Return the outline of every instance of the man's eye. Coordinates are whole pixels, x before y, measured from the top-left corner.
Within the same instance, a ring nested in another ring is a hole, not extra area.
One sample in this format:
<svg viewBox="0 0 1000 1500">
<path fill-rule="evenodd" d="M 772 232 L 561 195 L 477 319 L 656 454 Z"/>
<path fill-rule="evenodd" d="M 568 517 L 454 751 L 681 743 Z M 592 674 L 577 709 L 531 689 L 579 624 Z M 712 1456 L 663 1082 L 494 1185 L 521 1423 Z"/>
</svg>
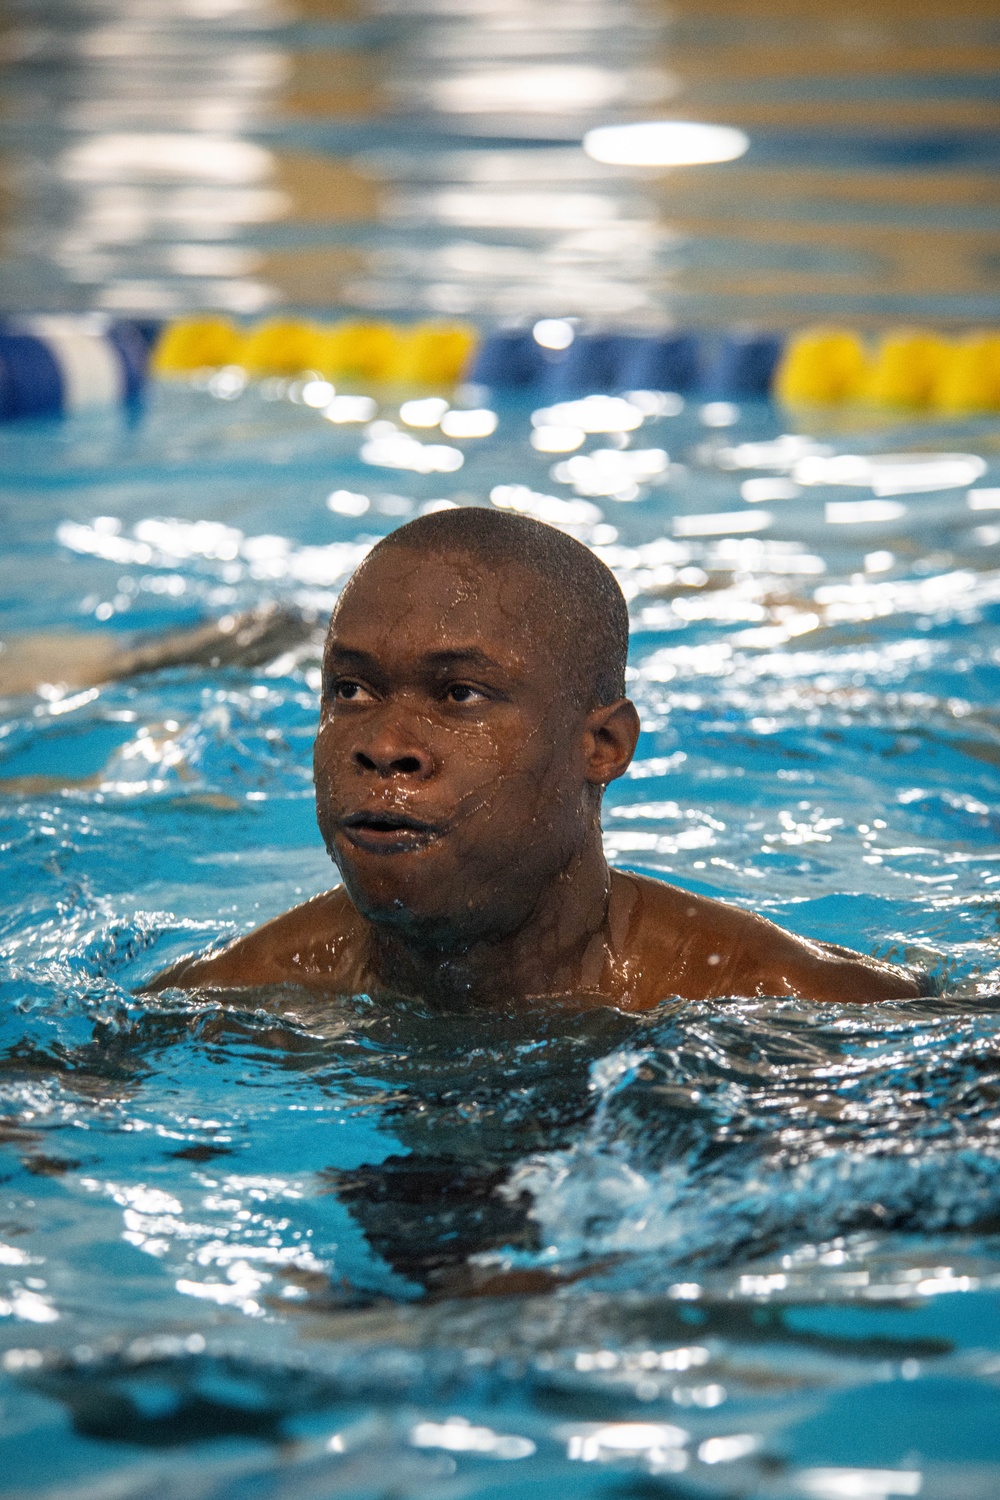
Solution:
<svg viewBox="0 0 1000 1500">
<path fill-rule="evenodd" d="M 349 680 L 340 680 L 335 683 L 333 689 L 333 695 L 336 700 L 345 702 L 360 701 L 369 695 L 360 683 Z"/>
<path fill-rule="evenodd" d="M 485 696 L 482 691 L 468 684 L 459 683 L 450 684 L 446 691 L 446 696 L 450 702 L 462 704 L 481 699 Z"/>
</svg>

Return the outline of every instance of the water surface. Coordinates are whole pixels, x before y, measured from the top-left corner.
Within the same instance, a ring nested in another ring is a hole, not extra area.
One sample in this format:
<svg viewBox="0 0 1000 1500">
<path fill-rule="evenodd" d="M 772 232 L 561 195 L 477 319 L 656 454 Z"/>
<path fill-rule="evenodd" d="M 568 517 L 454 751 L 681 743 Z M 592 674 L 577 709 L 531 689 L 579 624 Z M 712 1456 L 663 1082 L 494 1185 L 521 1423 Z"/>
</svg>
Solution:
<svg viewBox="0 0 1000 1500">
<path fill-rule="evenodd" d="M 11 1495 L 268 1497 L 572 1493 L 789 1496 L 990 1496 L 996 1492 L 1000 1171 L 997 1137 L 998 549 L 995 424 L 799 427 L 781 412 L 647 400 L 641 427 L 589 437 L 572 474 L 529 446 L 530 412 L 504 407 L 493 437 L 453 441 L 462 469 L 428 475 L 365 460 L 374 435 L 303 405 L 301 385 L 161 389 L 142 415 L 5 429 L 3 630 L 153 631 L 268 600 L 322 613 L 374 538 L 434 502 L 513 504 L 573 529 L 616 569 L 632 609 L 631 686 L 644 722 L 636 763 L 606 799 L 606 846 L 613 861 L 764 912 L 791 929 L 920 966 L 934 976 L 936 998 L 869 1009 L 736 999 L 627 1016 L 608 1009 L 486 1015 L 261 993 L 228 1010 L 209 995 L 138 997 L 134 989 L 174 958 L 235 934 L 332 882 L 313 819 L 310 758 L 318 681 L 314 643 L 255 669 L 185 667 L 76 692 L 57 686 L 4 703 L 0 776 L 5 857 L 0 1335 L 4 1343 L 1 1470 Z M 896 454 L 850 486 L 836 458 Z M 424 442 L 445 439 L 407 425 L 386 398 L 376 416 Z M 752 499 L 779 479 L 792 499 Z"/>
</svg>

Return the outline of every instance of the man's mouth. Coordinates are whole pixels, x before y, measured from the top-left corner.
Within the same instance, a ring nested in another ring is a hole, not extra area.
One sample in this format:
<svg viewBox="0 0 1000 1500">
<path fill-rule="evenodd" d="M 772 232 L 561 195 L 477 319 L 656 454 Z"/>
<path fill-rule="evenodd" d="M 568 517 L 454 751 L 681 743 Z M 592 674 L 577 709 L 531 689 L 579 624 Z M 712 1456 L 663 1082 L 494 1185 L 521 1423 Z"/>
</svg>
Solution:
<svg viewBox="0 0 1000 1500">
<path fill-rule="evenodd" d="M 341 827 L 349 842 L 364 851 L 382 853 L 397 853 L 413 851 L 422 848 L 440 836 L 441 830 L 437 825 L 400 813 L 370 811 L 352 814 L 342 820 Z"/>
</svg>

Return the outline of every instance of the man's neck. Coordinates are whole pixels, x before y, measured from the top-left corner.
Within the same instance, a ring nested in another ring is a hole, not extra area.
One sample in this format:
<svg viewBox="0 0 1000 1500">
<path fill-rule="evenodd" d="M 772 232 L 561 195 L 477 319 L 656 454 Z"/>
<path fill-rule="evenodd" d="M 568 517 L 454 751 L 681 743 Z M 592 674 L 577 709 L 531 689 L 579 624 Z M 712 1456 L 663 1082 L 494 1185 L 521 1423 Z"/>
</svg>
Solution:
<svg viewBox="0 0 1000 1500">
<path fill-rule="evenodd" d="M 428 947 L 408 939 L 397 930 L 366 923 L 369 940 L 368 969 L 373 990 L 400 996 L 479 1005 L 600 990 L 607 957 L 606 940 L 610 879 L 598 828 L 562 871 L 548 884 L 528 918 L 511 933 Z"/>
</svg>

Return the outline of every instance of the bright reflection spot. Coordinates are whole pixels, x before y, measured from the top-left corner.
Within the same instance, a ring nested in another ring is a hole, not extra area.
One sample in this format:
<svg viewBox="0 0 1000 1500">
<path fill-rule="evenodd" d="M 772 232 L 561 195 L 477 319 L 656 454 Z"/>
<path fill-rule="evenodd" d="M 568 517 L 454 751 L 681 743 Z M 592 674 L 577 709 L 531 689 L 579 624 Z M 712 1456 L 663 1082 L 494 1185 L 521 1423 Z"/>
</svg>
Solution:
<svg viewBox="0 0 1000 1500">
<path fill-rule="evenodd" d="M 875 573 L 889 571 L 895 563 L 895 555 L 889 550 L 877 550 L 865 555 L 864 560 L 864 569 L 866 573 Z"/>
<path fill-rule="evenodd" d="M 917 1496 L 922 1488 L 922 1475 L 920 1471 L 890 1470 L 851 1468 L 814 1468 L 800 1471 L 796 1478 L 799 1486 L 815 1500 L 886 1500 L 893 1496 Z"/>
<path fill-rule="evenodd" d="M 610 196 L 597 193 L 574 192 L 465 189 L 449 188 L 419 198 L 419 214 L 442 222 L 478 228 L 520 228 L 534 230 L 587 230 L 596 225 L 605 224 L 619 217 L 619 202 Z"/>
<path fill-rule="evenodd" d="M 15 1373 L 28 1369 L 38 1369 L 44 1362 L 44 1356 L 40 1350 L 32 1349 L 15 1349 L 6 1350 L 0 1363 L 4 1369 Z"/>
<path fill-rule="evenodd" d="M 306 381 L 301 390 L 300 398 L 302 403 L 313 408 L 325 408 L 335 396 L 335 388 L 329 381 L 317 379 Z"/>
<path fill-rule="evenodd" d="M 765 442 L 747 442 L 728 448 L 721 448 L 715 455 L 715 461 L 721 469 L 769 469 L 789 472 L 805 457 L 830 457 L 834 449 L 805 436 L 784 434 L 774 440 Z"/>
<path fill-rule="evenodd" d="M 552 473 L 557 482 L 571 484 L 579 495 L 607 496 L 623 502 L 638 500 L 641 495 L 641 484 L 662 475 L 669 468 L 669 455 L 662 449 L 619 450 L 615 449 L 599 449 L 587 455 L 577 455 L 554 466 Z"/>
<path fill-rule="evenodd" d="M 568 348 L 575 338 L 574 326 L 568 320 L 546 318 L 536 322 L 532 330 L 534 340 L 542 347 L 554 350 L 562 350 Z"/>
<path fill-rule="evenodd" d="M 900 519 L 906 515 L 907 507 L 900 502 L 887 500 L 863 500 L 863 501 L 829 502 L 825 505 L 825 519 L 828 524 L 867 524 L 891 522 Z"/>
<path fill-rule="evenodd" d="M 172 247 L 165 252 L 165 260 L 170 270 L 179 275 L 198 277 L 220 277 L 237 276 L 258 271 L 264 261 L 259 251 L 246 247 L 224 245 L 180 244 Z"/>
<path fill-rule="evenodd" d="M 140 521 L 133 527 L 133 533 L 139 542 L 172 559 L 181 560 L 197 556 L 228 561 L 238 557 L 244 533 L 220 522 L 202 520 L 191 522 L 181 520 L 149 518 Z"/>
<path fill-rule="evenodd" d="M 466 438 L 481 438 L 489 436 L 496 430 L 498 423 L 498 413 L 486 408 L 463 410 L 451 410 L 445 413 L 440 422 L 441 431 L 446 436 L 457 439 Z"/>
<path fill-rule="evenodd" d="M 497 111 L 556 113 L 569 109 L 601 109 L 629 97 L 636 83 L 629 73 L 593 65 L 565 63 L 482 70 L 439 80 L 431 86 L 432 99 L 439 109 L 457 113 L 475 113 Z M 663 76 L 656 91 L 661 94 L 670 81 Z"/>
<path fill-rule="evenodd" d="M 50 716 L 57 716 L 74 711 L 95 699 L 98 695 L 98 689 L 90 689 L 67 698 L 64 696 L 65 690 L 62 685 L 39 684 L 38 694 L 49 704 L 45 712 Z"/>
<path fill-rule="evenodd" d="M 824 585 L 814 590 L 814 603 L 823 610 L 826 623 L 849 621 L 855 622 L 901 614 L 953 614 L 968 608 L 977 590 L 977 575 L 970 570 L 960 570 L 915 581 L 911 580 L 875 582 L 863 579 L 846 583 Z"/>
<path fill-rule="evenodd" d="M 739 407 L 730 402 L 721 401 L 707 403 L 700 408 L 699 418 L 702 424 L 709 427 L 720 428 L 734 425 L 739 420 L 740 412 Z"/>
<path fill-rule="evenodd" d="M 946 1268 L 937 1274 L 922 1279 L 916 1283 L 916 1290 L 918 1294 L 928 1296 L 944 1292 L 962 1292 L 976 1289 L 979 1284 L 978 1279 L 965 1276 L 954 1276 L 950 1269 Z"/>
<path fill-rule="evenodd" d="M 793 481 L 776 477 L 772 478 L 749 479 L 743 482 L 740 487 L 741 498 L 748 503 L 760 503 L 796 499 L 802 494 L 801 487 Z"/>
<path fill-rule="evenodd" d="M 326 506 L 331 512 L 350 517 L 357 517 L 366 513 L 370 506 L 369 496 L 340 489 L 333 492 L 327 497 Z"/>
<path fill-rule="evenodd" d="M 574 1363 L 577 1370 L 587 1372 L 594 1370 L 607 1370 L 616 1368 L 619 1363 L 619 1357 L 615 1352 L 607 1350 L 599 1350 L 594 1352 L 581 1352 L 576 1355 Z"/>
<path fill-rule="evenodd" d="M 754 1451 L 759 1442 L 754 1436 L 747 1434 L 736 1434 L 729 1436 L 712 1438 L 702 1442 L 697 1451 L 699 1460 L 703 1463 L 711 1465 L 722 1462 L 730 1462 L 747 1456 Z"/>
<path fill-rule="evenodd" d="M 133 1210 L 145 1214 L 179 1214 L 182 1210 L 182 1206 L 178 1200 L 170 1194 L 159 1189 L 151 1189 L 143 1185 L 123 1188 L 115 1194 L 115 1201 L 128 1206 Z"/>
<path fill-rule="evenodd" d="M 972 510 L 993 510 L 1000 509 L 1000 488 L 983 488 L 969 491 L 967 498 L 968 507 Z"/>
<path fill-rule="evenodd" d="M 683 412 L 685 404 L 684 400 L 678 393 L 647 390 L 625 392 L 625 399 L 635 406 L 647 417 L 666 416 L 676 416 Z"/>
<path fill-rule="evenodd" d="M 983 474 L 987 466 L 983 459 L 975 455 L 955 454 L 914 453 L 906 454 L 807 456 L 794 465 L 793 478 L 802 485 L 834 485 L 870 487 L 877 496 L 932 492 L 967 486 Z"/>
<path fill-rule="evenodd" d="M 174 179 L 197 179 L 222 185 L 257 183 L 270 175 L 275 160 L 270 152 L 247 140 L 205 134 L 129 133 L 122 132 L 91 136 L 65 152 L 61 161 L 61 176 L 70 181 L 96 183 L 130 181 L 160 181 Z"/>
<path fill-rule="evenodd" d="M 153 556 L 152 548 L 148 545 L 135 542 L 84 524 L 66 521 L 60 524 L 56 533 L 57 542 L 75 552 L 99 556 L 111 561 L 122 563 L 149 563 Z"/>
<path fill-rule="evenodd" d="M 532 423 L 537 429 L 548 426 L 563 427 L 578 427 L 585 433 L 603 433 L 633 431 L 642 425 L 644 414 L 640 408 L 624 398 L 593 394 L 578 400 L 559 403 L 551 407 L 538 409 L 532 415 Z"/>
<path fill-rule="evenodd" d="M 682 1450 L 689 1436 L 686 1431 L 669 1423 L 621 1423 L 604 1425 L 592 1424 L 582 1425 L 568 1435 L 567 1458 L 583 1462 L 605 1462 L 627 1456 L 644 1458 L 651 1466 L 677 1472 L 685 1467 L 686 1457 Z"/>
<path fill-rule="evenodd" d="M 370 548 L 370 543 L 343 542 L 320 546 L 294 547 L 288 539 L 275 535 L 245 537 L 241 531 L 213 522 L 149 518 L 134 525 L 134 539 L 81 523 L 63 522 L 57 529 L 57 541 L 76 553 L 98 556 L 112 562 L 168 568 L 195 557 L 217 564 L 217 571 L 228 585 L 246 576 L 261 581 L 287 577 L 308 585 L 329 587 L 351 574 Z M 150 575 L 141 586 L 153 594 L 183 595 L 188 584 L 178 573 L 165 576 Z"/>
<path fill-rule="evenodd" d="M 500 1434 L 485 1426 L 473 1426 L 463 1417 L 449 1417 L 443 1424 L 426 1421 L 415 1424 L 410 1434 L 410 1442 L 417 1447 L 439 1448 L 454 1452 L 467 1452 L 498 1459 L 513 1460 L 529 1457 L 536 1452 L 536 1445 L 529 1439 L 511 1434 Z"/>
<path fill-rule="evenodd" d="M 675 1390 L 674 1399 L 685 1405 L 694 1405 L 707 1409 L 721 1405 L 726 1399 L 726 1388 L 719 1384 L 712 1383 L 700 1386 L 696 1386 L 685 1392 Z M 695 844 L 693 840 L 690 847 L 714 842 L 708 829 L 690 829 L 689 833 L 702 835 Z"/>
<path fill-rule="evenodd" d="M 659 166 L 705 164 L 733 160 L 745 154 L 751 144 L 745 133 L 732 127 L 683 121 L 654 121 L 600 127 L 586 133 L 583 140 L 584 151 L 595 161 L 616 165 Z"/>
<path fill-rule="evenodd" d="M 531 446 L 537 451 L 547 453 L 560 453 L 571 452 L 580 447 L 587 435 L 580 427 L 561 425 L 542 425 L 534 428 L 530 436 Z"/>
<path fill-rule="evenodd" d="M 327 419 L 336 424 L 357 423 L 369 422 L 375 415 L 378 406 L 371 397 L 355 395 L 342 395 L 334 397 L 324 409 L 323 414 Z"/>
<path fill-rule="evenodd" d="M 438 396 L 411 400 L 403 403 L 400 408 L 400 419 L 408 425 L 421 428 L 431 428 L 437 426 L 449 408 L 449 402 Z"/>
<path fill-rule="evenodd" d="M 101 309 L 144 316 L 154 313 L 168 315 L 189 313 L 191 305 L 190 293 L 168 282 L 151 278 L 130 278 L 107 284 L 97 293 L 97 302 Z M 221 279 L 212 282 L 209 288 L 211 299 L 210 305 L 215 309 L 245 315 L 259 313 L 275 299 L 272 289 L 259 281 L 230 281 Z"/>
<path fill-rule="evenodd" d="M 6 1298 L 0 1298 L 0 1317 L 13 1316 L 21 1320 L 37 1323 L 47 1323 L 59 1320 L 59 1313 L 51 1305 L 47 1299 L 30 1290 L 17 1290 Z"/>
<path fill-rule="evenodd" d="M 710 1357 L 708 1350 L 698 1344 L 684 1349 L 645 1350 L 639 1355 L 618 1355 L 610 1349 L 582 1350 L 573 1362 L 577 1370 L 614 1370 L 618 1365 L 643 1370 L 690 1370 L 697 1365 L 707 1365 Z M 627 807 L 613 807 L 612 817 L 680 817 L 684 815 L 676 802 L 641 802 Z M 712 821 L 715 828 L 724 828 L 725 824 Z"/>
<path fill-rule="evenodd" d="M 257 1273 L 245 1259 L 231 1264 L 227 1269 L 225 1282 L 215 1281 L 199 1281 L 188 1278 L 180 1278 L 174 1283 L 179 1294 L 213 1302 L 221 1306 L 238 1306 L 245 1314 L 254 1315 L 260 1312 L 260 1307 L 255 1295 L 272 1279 L 268 1273 Z"/>
<path fill-rule="evenodd" d="M 680 537 L 711 536 L 762 531 L 770 526 L 773 518 L 769 512 L 739 512 L 715 513 L 674 517 L 673 534 Z"/>
<path fill-rule="evenodd" d="M 612 859 L 623 853 L 646 851 L 675 855 L 682 851 L 713 845 L 716 841 L 709 828 L 688 828 L 673 836 L 662 836 L 652 832 L 609 830 L 604 835 L 604 846 L 606 854 Z"/>
<path fill-rule="evenodd" d="M 384 467 L 410 470 L 421 473 L 447 473 L 457 471 L 465 463 L 461 450 L 442 444 L 425 444 L 408 434 L 398 431 L 388 422 L 372 423 L 368 430 L 368 439 L 361 448 L 360 456 L 363 462 Z"/>
<path fill-rule="evenodd" d="M 498 508 L 510 510 L 561 528 L 595 527 L 603 521 L 603 514 L 597 506 L 585 500 L 567 500 L 534 491 L 523 485 L 497 485 L 490 492 L 491 503 Z"/>
<path fill-rule="evenodd" d="M 240 367 L 236 366 L 226 366 L 215 372 L 209 379 L 207 385 L 208 392 L 217 399 L 228 400 L 236 399 L 245 389 L 247 382 L 246 372 Z"/>
</svg>

